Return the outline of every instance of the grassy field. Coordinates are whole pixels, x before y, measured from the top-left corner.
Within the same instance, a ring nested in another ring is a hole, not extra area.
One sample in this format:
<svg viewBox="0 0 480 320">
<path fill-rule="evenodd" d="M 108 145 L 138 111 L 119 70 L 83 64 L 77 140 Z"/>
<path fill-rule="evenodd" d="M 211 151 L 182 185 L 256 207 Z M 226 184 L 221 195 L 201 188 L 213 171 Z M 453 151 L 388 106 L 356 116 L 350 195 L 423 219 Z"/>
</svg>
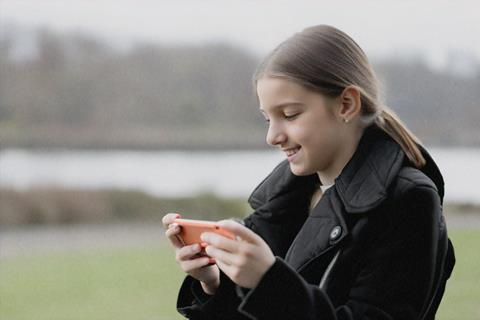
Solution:
<svg viewBox="0 0 480 320">
<path fill-rule="evenodd" d="M 44 319 L 52 320 L 60 319 L 184 319 L 176 313 L 175 304 L 178 288 L 183 278 L 173 258 L 173 251 L 164 244 L 149 248 L 69 253 L 7 259 L 0 263 L 0 318 L 9 320 Z M 456 248 L 457 264 L 452 277 L 447 286 L 447 290 L 438 314 L 437 320 L 480 320 L 480 307 L 478 303 L 480 296 L 480 250 L 480 230 L 454 230 L 449 233 Z"/>
<path fill-rule="evenodd" d="M 183 278 L 183 274 L 178 269 L 173 257 L 173 252 L 166 245 L 140 249 L 84 252 L 12 259 L 1 263 L 0 274 L 0 319 L 20 320 L 33 319 L 43 320 L 68 319 L 184 319 L 175 310 L 176 293 Z"/>
</svg>

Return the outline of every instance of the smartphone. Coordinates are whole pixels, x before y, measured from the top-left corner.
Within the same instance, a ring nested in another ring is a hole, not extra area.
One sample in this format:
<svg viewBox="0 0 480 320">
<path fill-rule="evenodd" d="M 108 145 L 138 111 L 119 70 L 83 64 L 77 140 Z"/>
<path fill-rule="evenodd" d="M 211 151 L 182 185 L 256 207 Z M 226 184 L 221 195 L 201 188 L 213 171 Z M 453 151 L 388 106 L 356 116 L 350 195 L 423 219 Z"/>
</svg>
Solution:
<svg viewBox="0 0 480 320">
<path fill-rule="evenodd" d="M 221 228 L 216 222 L 212 221 L 199 220 L 185 219 L 175 219 L 174 223 L 178 224 L 181 228 L 180 232 L 177 236 L 181 242 L 185 245 L 189 245 L 202 242 L 200 237 L 202 233 L 207 232 L 213 232 L 221 235 L 230 239 L 235 240 L 235 235 L 229 231 Z"/>
</svg>

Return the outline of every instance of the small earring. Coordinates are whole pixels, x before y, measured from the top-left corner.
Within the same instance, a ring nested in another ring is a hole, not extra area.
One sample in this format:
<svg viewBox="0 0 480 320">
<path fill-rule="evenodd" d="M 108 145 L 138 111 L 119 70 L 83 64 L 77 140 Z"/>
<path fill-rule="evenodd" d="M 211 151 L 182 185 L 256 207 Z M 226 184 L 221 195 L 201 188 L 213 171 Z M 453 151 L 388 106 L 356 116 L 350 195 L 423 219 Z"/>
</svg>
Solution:
<svg viewBox="0 0 480 320">
<path fill-rule="evenodd" d="M 345 118 L 343 119 L 344 123 L 348 123 L 349 121 L 349 120 Z"/>
</svg>

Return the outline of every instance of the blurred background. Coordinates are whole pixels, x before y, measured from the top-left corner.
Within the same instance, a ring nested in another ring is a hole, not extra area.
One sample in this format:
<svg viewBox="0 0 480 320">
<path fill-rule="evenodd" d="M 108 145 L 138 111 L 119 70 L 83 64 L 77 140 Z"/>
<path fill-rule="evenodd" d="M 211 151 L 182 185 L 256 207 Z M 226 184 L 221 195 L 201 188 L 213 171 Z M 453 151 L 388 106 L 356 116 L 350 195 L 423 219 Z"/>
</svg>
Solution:
<svg viewBox="0 0 480 320">
<path fill-rule="evenodd" d="M 247 215 L 251 212 L 246 200 L 251 192 L 284 156 L 264 142 L 267 128 L 255 100 L 250 77 L 261 58 L 290 35 L 314 24 L 331 24 L 350 34 L 366 52 L 381 80 L 384 99 L 427 146 L 444 174 L 446 189 L 444 210 L 457 254 L 457 263 L 437 319 L 480 319 L 478 280 L 480 276 L 480 188 L 475 187 L 480 178 L 480 23 L 478 1 L 337 1 L 333 3 L 314 1 L 160 1 L 0 0 L 0 319 L 182 319 L 175 311 L 176 294 L 183 277 L 174 260 L 174 255 L 164 238 L 160 220 L 166 212 L 178 212 L 187 218 L 216 220 Z"/>
</svg>

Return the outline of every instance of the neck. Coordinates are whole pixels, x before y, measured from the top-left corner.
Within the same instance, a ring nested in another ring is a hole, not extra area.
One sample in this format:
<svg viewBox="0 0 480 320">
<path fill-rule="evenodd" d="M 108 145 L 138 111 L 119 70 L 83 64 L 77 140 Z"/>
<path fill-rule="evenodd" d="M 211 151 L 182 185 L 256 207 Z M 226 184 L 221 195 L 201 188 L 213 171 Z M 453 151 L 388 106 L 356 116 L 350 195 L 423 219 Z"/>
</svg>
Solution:
<svg viewBox="0 0 480 320">
<path fill-rule="evenodd" d="M 333 185 L 335 182 L 335 180 L 340 174 L 343 169 L 352 157 L 356 150 L 359 142 L 363 131 L 356 135 L 352 135 L 354 138 L 349 139 L 345 146 L 339 150 L 339 152 L 332 162 L 329 167 L 324 170 L 317 172 L 322 185 Z"/>
</svg>

